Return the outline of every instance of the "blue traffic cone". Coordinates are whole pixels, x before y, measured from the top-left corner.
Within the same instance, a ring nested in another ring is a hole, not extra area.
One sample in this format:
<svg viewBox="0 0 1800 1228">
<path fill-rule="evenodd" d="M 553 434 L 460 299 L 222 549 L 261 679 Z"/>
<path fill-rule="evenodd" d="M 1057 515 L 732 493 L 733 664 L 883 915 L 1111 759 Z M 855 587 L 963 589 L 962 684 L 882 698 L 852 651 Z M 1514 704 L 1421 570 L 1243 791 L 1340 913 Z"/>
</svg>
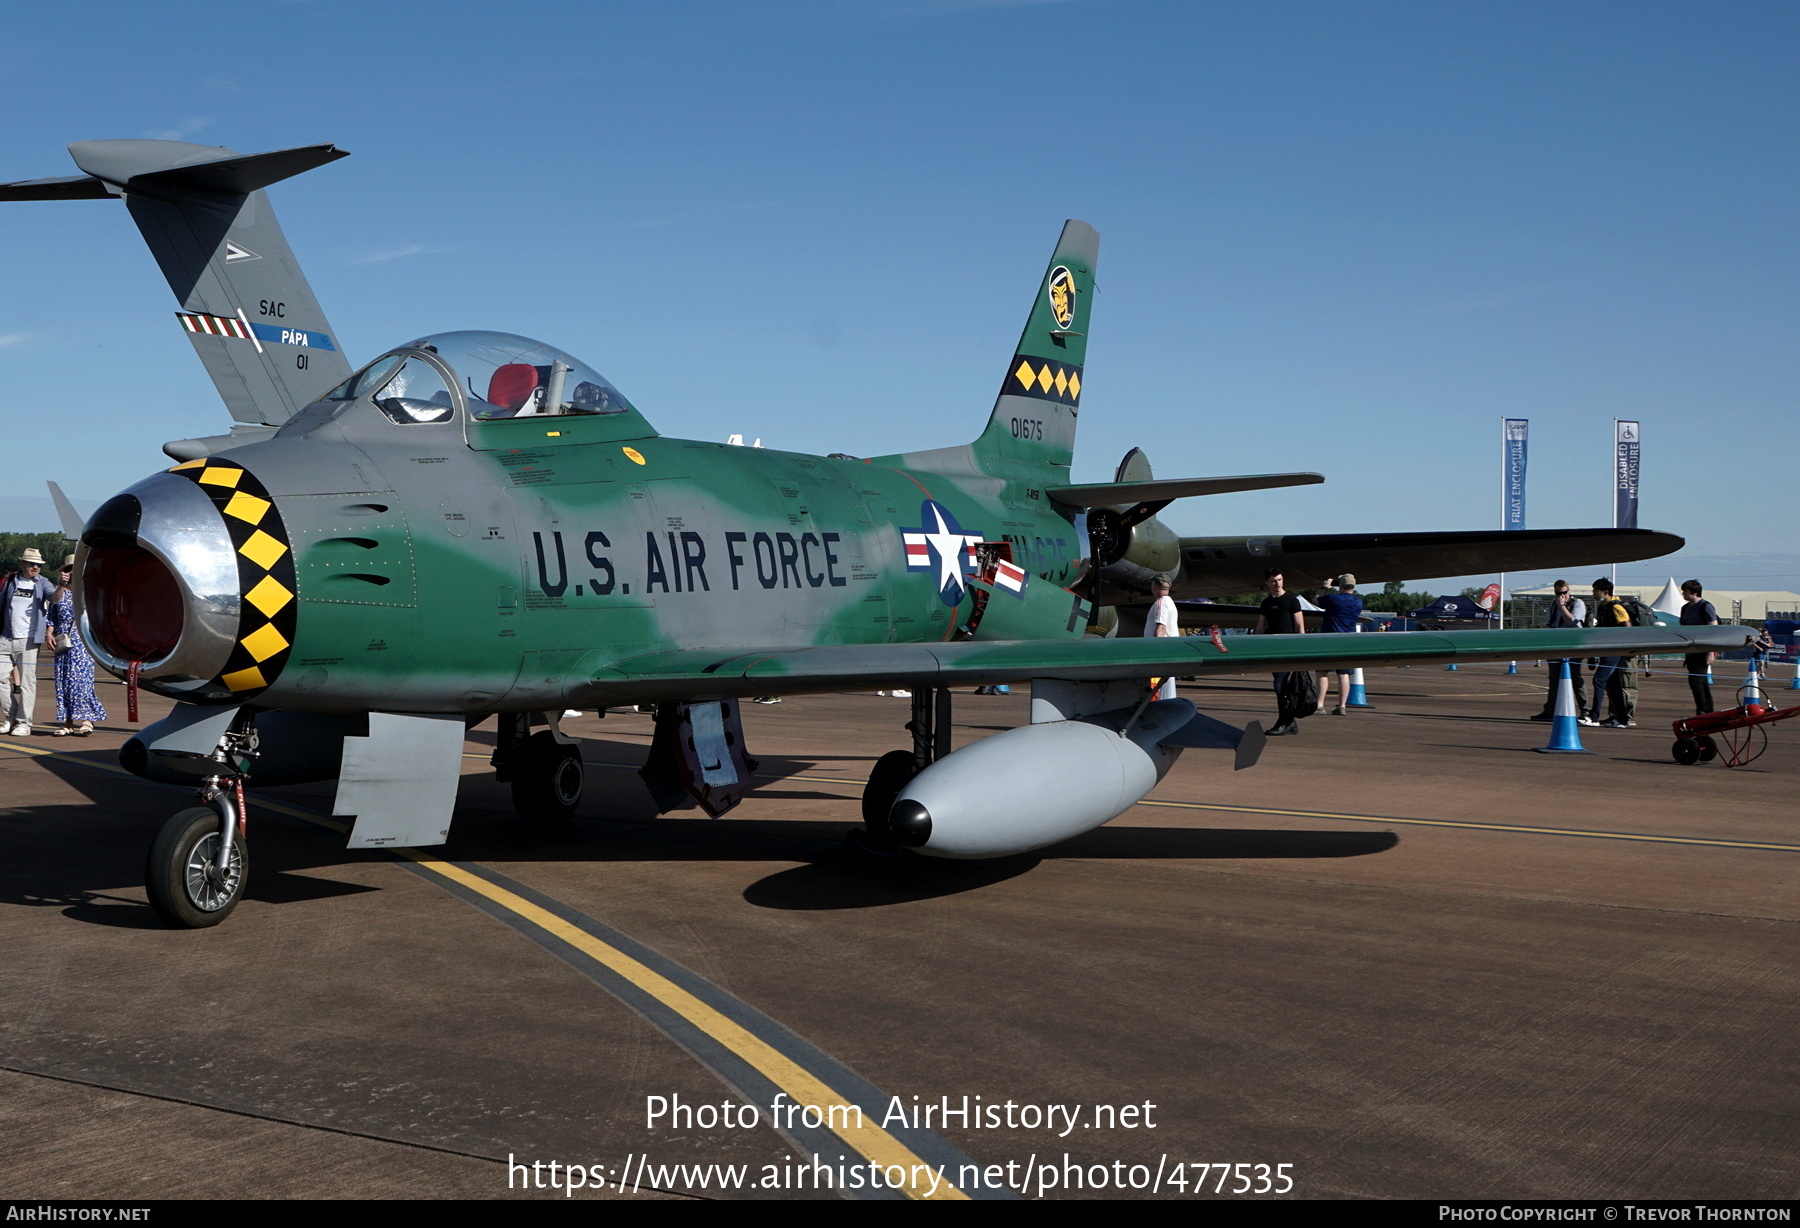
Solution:
<svg viewBox="0 0 1800 1228">
<path fill-rule="evenodd" d="M 1446 666 L 1446 671 L 1457 671 L 1458 667 L 1456 663 L 1452 662 Z"/>
<path fill-rule="evenodd" d="M 1715 685 L 1715 678 L 1711 662 L 1709 658 L 1706 675 L 1705 677 L 1706 683 L 1709 687 Z"/>
<path fill-rule="evenodd" d="M 1373 706 L 1367 699 L 1362 668 L 1358 667 L 1352 671 L 1348 697 L 1345 702 L 1345 707 L 1358 708 L 1369 708 Z"/>
<path fill-rule="evenodd" d="M 1516 661 L 1510 661 L 1506 673 L 1513 676 L 1519 673 Z"/>
<path fill-rule="evenodd" d="M 1789 690 L 1800 690 L 1800 652 L 1796 652 L 1795 674 L 1794 678 L 1790 684 Z"/>
<path fill-rule="evenodd" d="M 1559 662 L 1559 680 L 1549 745 L 1537 749 L 1542 753 L 1563 753 L 1590 754 L 1581 744 L 1569 661 L 1565 659 Z"/>
</svg>

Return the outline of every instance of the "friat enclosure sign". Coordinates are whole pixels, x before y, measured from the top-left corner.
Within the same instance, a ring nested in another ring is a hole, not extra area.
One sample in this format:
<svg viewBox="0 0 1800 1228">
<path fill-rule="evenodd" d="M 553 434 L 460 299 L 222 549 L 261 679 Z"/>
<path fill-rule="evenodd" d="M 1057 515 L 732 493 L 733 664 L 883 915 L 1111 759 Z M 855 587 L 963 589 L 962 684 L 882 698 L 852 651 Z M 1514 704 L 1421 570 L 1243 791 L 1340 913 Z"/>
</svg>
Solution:
<svg viewBox="0 0 1800 1228">
<path fill-rule="evenodd" d="M 1526 487 L 1528 432 L 1529 421 L 1524 419 L 1505 419 L 1503 435 L 1504 459 L 1503 510 L 1503 528 L 1507 530 L 1524 530 L 1526 522 Z"/>
</svg>

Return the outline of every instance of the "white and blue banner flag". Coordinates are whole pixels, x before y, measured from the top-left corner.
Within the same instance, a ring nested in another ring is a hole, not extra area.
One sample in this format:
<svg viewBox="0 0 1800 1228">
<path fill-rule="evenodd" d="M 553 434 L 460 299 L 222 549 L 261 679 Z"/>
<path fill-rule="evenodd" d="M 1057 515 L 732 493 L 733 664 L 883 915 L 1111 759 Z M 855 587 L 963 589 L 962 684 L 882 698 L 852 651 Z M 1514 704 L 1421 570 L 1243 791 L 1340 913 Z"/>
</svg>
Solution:
<svg viewBox="0 0 1800 1228">
<path fill-rule="evenodd" d="M 1504 419 L 1504 483 L 1503 530 L 1523 530 L 1526 526 L 1526 492 L 1528 419 Z"/>
<path fill-rule="evenodd" d="M 1636 421 L 1615 420 L 1615 455 L 1614 459 L 1615 511 L 1614 527 L 1635 529 L 1638 524 L 1640 454 L 1640 423 Z"/>
</svg>

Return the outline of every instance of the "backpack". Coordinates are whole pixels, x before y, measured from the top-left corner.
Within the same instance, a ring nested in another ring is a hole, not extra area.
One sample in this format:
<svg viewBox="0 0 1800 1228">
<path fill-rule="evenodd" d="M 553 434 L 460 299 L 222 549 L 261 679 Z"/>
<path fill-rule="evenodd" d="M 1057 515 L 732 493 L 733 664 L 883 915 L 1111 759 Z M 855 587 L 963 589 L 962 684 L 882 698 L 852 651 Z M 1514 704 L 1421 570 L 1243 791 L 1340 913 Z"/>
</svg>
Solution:
<svg viewBox="0 0 1800 1228">
<path fill-rule="evenodd" d="M 1280 705 L 1284 711 L 1293 717 L 1302 719 L 1318 712 L 1318 693 L 1313 673 L 1307 669 L 1288 672 L 1280 696 Z"/>
<path fill-rule="evenodd" d="M 1636 627 L 1653 627 L 1657 625 L 1655 612 L 1635 597 L 1626 596 L 1615 598 L 1616 602 L 1625 608 L 1630 620 L 1630 625 Z"/>
</svg>

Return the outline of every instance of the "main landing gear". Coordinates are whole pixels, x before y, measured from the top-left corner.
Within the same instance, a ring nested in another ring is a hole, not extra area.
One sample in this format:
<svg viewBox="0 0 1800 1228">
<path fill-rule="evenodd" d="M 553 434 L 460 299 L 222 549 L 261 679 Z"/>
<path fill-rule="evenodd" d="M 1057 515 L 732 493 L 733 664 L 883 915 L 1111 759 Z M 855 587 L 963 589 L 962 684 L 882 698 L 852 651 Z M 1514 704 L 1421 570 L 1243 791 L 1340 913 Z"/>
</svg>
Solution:
<svg viewBox="0 0 1800 1228">
<path fill-rule="evenodd" d="M 564 828 L 576 813 L 584 785 L 584 768 L 578 743 L 558 741 L 556 726 L 534 733 L 530 729 L 530 713 L 503 713 L 498 716 L 499 725 L 496 749 L 491 760 L 498 782 L 510 784 L 515 810 L 528 828 L 542 833 Z"/>
<path fill-rule="evenodd" d="M 951 753 L 952 702 L 949 688 L 913 687 L 912 718 L 905 727 L 913 734 L 913 749 L 887 752 L 874 765 L 862 798 L 863 830 L 852 830 L 849 837 L 852 844 L 865 852 L 886 857 L 899 857 L 904 851 L 901 835 L 893 830 L 891 812 L 903 788 L 927 766 Z"/>
</svg>

